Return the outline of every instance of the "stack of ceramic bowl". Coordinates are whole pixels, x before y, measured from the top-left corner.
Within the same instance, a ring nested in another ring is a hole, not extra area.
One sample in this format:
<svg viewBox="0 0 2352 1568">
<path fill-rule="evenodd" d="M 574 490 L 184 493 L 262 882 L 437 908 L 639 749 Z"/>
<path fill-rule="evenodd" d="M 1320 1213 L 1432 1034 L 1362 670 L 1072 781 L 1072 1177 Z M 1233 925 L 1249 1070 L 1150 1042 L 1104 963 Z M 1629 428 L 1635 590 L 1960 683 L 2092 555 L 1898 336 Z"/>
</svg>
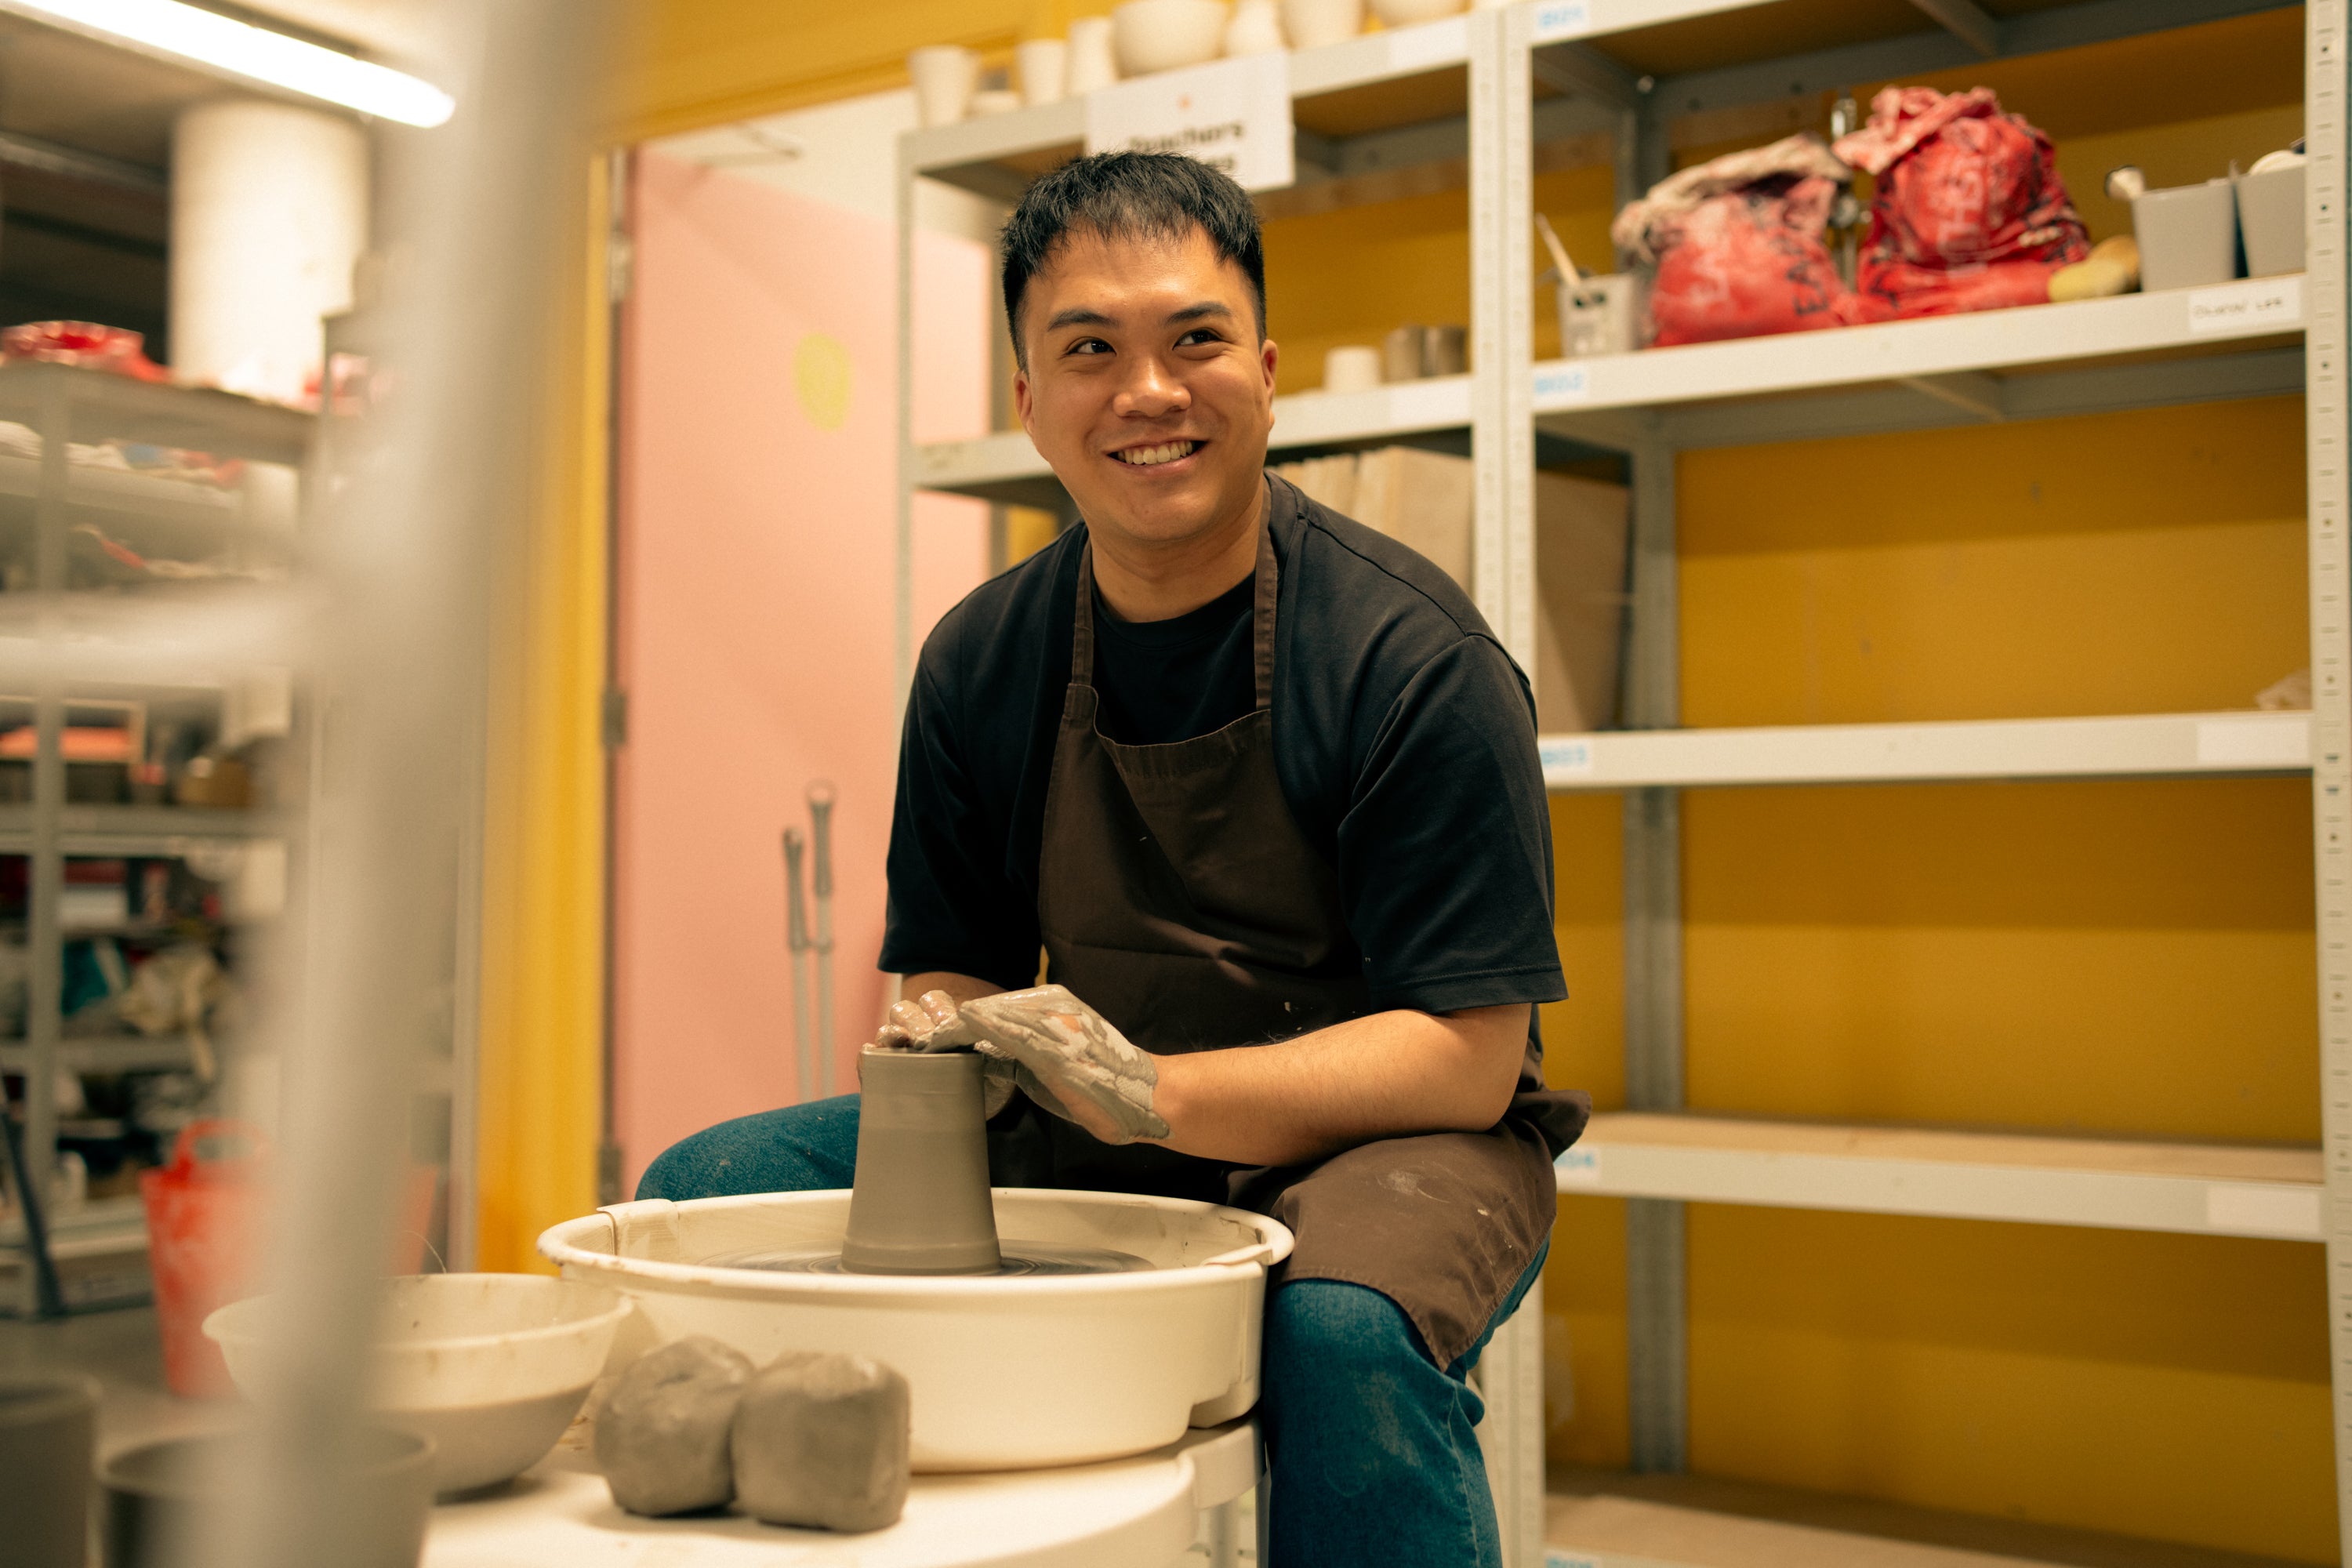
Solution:
<svg viewBox="0 0 2352 1568">
<path fill-rule="evenodd" d="M 1127 0 L 1108 16 L 1084 17 L 1072 21 L 1066 39 L 1032 39 L 1015 47 L 1017 89 L 982 85 L 979 55 L 957 45 L 915 49 L 908 58 L 922 125 L 931 127 L 954 123 L 970 116 L 1037 106 L 1081 96 L 1118 79 L 1200 65 L 1218 58 L 1330 46 L 1359 36 L 1367 22 L 1367 0 Z M 1386 28 L 1411 26 L 1503 0 L 1370 0 L 1370 10 Z"/>
</svg>

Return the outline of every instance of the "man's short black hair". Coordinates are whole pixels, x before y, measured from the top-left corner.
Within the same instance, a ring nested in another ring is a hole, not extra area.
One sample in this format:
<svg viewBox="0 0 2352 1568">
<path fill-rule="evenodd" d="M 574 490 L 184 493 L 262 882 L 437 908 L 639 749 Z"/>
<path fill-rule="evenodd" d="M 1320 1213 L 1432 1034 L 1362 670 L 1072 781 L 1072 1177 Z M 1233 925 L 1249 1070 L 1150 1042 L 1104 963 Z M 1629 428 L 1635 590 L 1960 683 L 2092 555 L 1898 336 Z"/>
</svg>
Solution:
<svg viewBox="0 0 2352 1568">
<path fill-rule="evenodd" d="M 1251 286 L 1261 339 L 1265 328 L 1264 263 L 1258 216 L 1249 196 L 1231 177 L 1191 157 L 1175 153 L 1125 152 L 1081 156 L 1032 183 L 1001 233 L 1002 288 L 1016 357 L 1026 369 L 1020 313 L 1029 279 L 1049 263 L 1055 250 L 1073 230 L 1090 230 L 1108 238 L 1153 238 L 1181 242 L 1195 228 L 1205 234 L 1221 258 L 1239 266 Z"/>
</svg>

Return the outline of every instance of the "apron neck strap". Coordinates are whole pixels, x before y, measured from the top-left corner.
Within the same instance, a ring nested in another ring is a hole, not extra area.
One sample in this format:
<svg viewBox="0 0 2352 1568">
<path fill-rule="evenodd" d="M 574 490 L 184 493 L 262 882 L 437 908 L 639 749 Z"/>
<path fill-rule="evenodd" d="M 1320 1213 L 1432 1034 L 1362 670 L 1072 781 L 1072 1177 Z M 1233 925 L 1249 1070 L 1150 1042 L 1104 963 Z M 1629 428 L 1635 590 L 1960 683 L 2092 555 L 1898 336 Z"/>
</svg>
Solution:
<svg viewBox="0 0 2352 1568">
<path fill-rule="evenodd" d="M 1255 710 L 1265 710 L 1271 708 L 1275 656 L 1275 632 L 1279 584 L 1277 564 L 1271 542 L 1271 515 L 1258 530 L 1254 605 L 1254 680 Z M 1090 540 L 1080 548 L 1070 684 L 1091 686 L 1095 664 L 1094 582 Z"/>
</svg>

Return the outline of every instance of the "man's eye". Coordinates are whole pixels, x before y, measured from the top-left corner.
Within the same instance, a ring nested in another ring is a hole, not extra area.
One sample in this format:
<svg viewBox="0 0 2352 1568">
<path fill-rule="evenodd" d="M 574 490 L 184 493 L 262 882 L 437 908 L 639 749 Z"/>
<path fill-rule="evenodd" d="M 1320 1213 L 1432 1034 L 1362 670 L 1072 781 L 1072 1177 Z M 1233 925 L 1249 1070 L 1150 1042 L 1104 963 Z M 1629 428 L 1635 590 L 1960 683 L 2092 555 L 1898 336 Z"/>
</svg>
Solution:
<svg viewBox="0 0 2352 1568">
<path fill-rule="evenodd" d="M 1106 354 L 1111 352 L 1110 345 L 1097 338 L 1089 338 L 1076 341 L 1066 349 L 1066 354 L 1091 355 Z"/>
<path fill-rule="evenodd" d="M 1213 329 L 1204 327 L 1192 330 L 1179 339 L 1176 346 L 1182 347 L 1219 343 L 1223 341 L 1222 335 Z"/>
</svg>

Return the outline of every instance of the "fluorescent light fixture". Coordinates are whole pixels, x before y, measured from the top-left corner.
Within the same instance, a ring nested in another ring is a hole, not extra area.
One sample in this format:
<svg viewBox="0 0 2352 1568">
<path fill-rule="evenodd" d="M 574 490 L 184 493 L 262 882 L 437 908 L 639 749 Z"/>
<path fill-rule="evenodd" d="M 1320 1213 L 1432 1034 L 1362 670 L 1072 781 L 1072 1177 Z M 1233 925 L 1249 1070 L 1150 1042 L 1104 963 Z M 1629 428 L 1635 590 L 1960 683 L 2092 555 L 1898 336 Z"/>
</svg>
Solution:
<svg viewBox="0 0 2352 1568">
<path fill-rule="evenodd" d="M 415 77 L 175 0 L 5 0 L 0 8 L 60 22 L 72 29 L 194 61 L 224 72 L 413 126 L 433 128 L 447 121 L 456 107 L 451 96 Z"/>
</svg>

